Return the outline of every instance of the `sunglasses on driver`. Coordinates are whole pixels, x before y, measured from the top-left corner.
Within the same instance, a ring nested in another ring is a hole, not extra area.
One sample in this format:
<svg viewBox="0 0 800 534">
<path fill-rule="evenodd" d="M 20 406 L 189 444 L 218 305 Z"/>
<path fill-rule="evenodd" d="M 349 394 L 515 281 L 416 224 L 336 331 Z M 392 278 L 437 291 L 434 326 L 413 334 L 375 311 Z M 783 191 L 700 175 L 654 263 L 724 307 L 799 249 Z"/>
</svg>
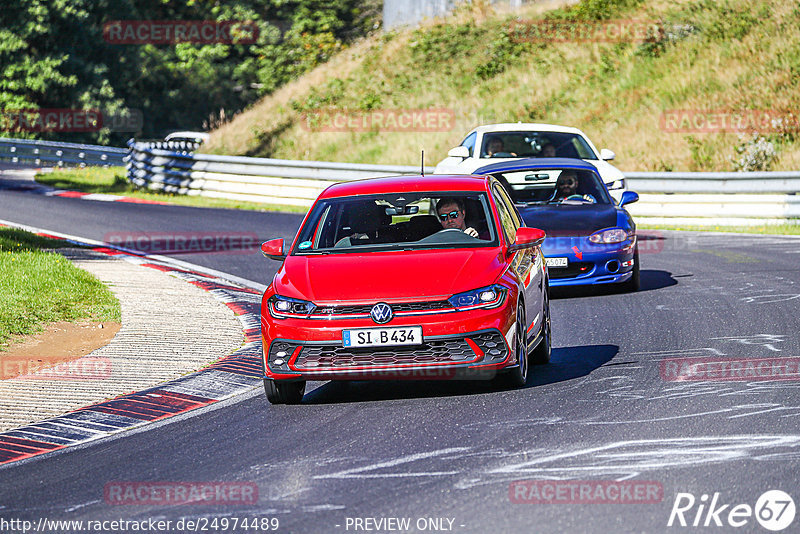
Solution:
<svg viewBox="0 0 800 534">
<path fill-rule="evenodd" d="M 449 218 L 454 219 L 458 218 L 460 211 L 461 210 L 454 210 L 448 213 L 440 214 L 439 213 L 439 217 L 441 221 L 445 221 Z"/>
</svg>

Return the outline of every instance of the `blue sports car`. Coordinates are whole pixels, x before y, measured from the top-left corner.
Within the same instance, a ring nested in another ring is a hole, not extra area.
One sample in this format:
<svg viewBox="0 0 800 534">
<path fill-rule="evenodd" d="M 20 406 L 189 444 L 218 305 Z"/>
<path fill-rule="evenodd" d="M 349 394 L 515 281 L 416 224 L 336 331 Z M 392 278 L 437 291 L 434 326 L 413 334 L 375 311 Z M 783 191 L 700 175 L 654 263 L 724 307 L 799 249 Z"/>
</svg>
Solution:
<svg viewBox="0 0 800 534">
<path fill-rule="evenodd" d="M 484 166 L 474 173 L 494 176 L 505 186 L 527 226 L 540 228 L 546 231 L 547 237 L 542 247 L 549 269 L 551 286 L 564 286 L 606 284 L 619 284 L 623 290 L 637 291 L 640 285 L 639 262 L 635 223 L 623 206 L 638 201 L 638 195 L 630 191 L 624 192 L 618 205 L 612 198 L 594 166 L 581 160 L 561 158 L 529 158 Z"/>
</svg>

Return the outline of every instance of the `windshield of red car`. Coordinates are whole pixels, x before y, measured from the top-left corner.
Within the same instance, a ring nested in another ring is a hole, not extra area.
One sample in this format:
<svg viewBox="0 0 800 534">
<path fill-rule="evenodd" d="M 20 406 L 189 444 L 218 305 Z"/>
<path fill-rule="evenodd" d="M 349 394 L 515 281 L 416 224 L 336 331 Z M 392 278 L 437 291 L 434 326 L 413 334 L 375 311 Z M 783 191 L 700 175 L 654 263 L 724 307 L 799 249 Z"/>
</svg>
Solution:
<svg viewBox="0 0 800 534">
<path fill-rule="evenodd" d="M 484 134 L 480 154 L 480 158 L 539 157 L 552 157 L 597 160 L 597 156 L 591 148 L 584 137 L 573 133 L 525 131 L 517 132 L 488 132 Z"/>
<path fill-rule="evenodd" d="M 441 248 L 468 248 L 498 245 L 497 233 L 487 195 L 483 193 L 400 193 L 327 199 L 318 202 L 301 229 L 292 254 L 300 255 L 324 253 L 342 253 L 393 250 L 407 250 Z"/>
</svg>

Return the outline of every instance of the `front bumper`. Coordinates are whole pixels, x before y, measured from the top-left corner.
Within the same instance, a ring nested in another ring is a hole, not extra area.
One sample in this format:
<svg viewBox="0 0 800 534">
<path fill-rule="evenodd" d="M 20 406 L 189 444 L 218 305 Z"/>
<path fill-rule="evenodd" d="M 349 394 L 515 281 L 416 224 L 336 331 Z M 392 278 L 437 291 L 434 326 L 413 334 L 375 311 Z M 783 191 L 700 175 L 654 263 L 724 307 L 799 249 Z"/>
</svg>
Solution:
<svg viewBox="0 0 800 534">
<path fill-rule="evenodd" d="M 262 361 L 265 378 L 280 380 L 404 380 L 492 379 L 499 370 L 517 364 L 510 348 L 516 313 L 516 299 L 509 294 L 499 308 L 485 310 L 455 311 L 450 313 L 397 316 L 387 324 L 377 325 L 369 319 L 278 319 L 262 314 L 262 334 L 264 351 Z M 398 327 L 401 326 L 423 326 L 423 344 L 374 347 L 343 347 L 342 329 Z"/>
<path fill-rule="evenodd" d="M 631 278 L 634 265 L 635 240 L 620 244 L 598 245 L 592 244 L 588 246 L 588 240 L 584 238 L 580 244 L 569 248 L 561 247 L 549 247 L 543 251 L 546 258 L 567 257 L 568 263 L 567 268 L 549 267 L 550 287 L 589 285 L 623 283 Z"/>
<path fill-rule="evenodd" d="M 272 342 L 265 358 L 265 378 L 301 378 L 305 380 L 374 380 L 378 379 L 387 380 L 411 379 L 422 380 L 472 379 L 492 378 L 497 370 L 506 366 L 511 354 L 504 336 L 497 330 L 486 331 L 436 337 L 426 337 L 422 345 L 361 348 L 343 347 L 341 343 L 305 342 L 279 339 Z M 287 361 L 281 354 L 290 355 Z"/>
</svg>

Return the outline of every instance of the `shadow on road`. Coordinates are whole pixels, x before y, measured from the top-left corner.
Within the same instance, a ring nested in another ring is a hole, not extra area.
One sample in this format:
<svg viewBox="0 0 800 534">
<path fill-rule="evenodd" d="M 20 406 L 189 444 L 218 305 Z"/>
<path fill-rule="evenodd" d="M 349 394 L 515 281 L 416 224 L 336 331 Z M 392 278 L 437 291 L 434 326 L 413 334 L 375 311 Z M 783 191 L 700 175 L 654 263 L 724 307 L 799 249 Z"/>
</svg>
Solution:
<svg viewBox="0 0 800 534">
<path fill-rule="evenodd" d="M 589 345 L 555 348 L 552 352 L 550 364 L 542 366 L 533 367 L 533 372 L 529 379 L 527 388 L 565 381 L 586 376 L 596 369 L 611 361 L 619 351 L 619 347 L 615 345 L 604 345 Z"/>
<path fill-rule="evenodd" d="M 674 278 L 670 272 L 659 270 L 642 270 L 640 274 L 641 278 L 641 284 L 640 291 L 644 291 L 655 290 L 677 285 L 678 281 Z"/>
<path fill-rule="evenodd" d="M 634 294 L 624 292 L 615 284 L 598 284 L 591 286 L 573 286 L 551 287 L 550 294 L 552 299 L 580 298 L 606 295 L 625 294 Z M 651 291 L 677 285 L 678 281 L 674 278 L 670 272 L 660 270 L 642 269 L 640 273 L 641 283 L 639 292 Z"/>
<path fill-rule="evenodd" d="M 342 403 L 462 396 L 513 391 L 496 380 L 437 380 L 423 381 L 387 380 L 385 381 L 335 381 L 329 382 L 306 395 L 303 400 L 303 404 L 335 404 Z M 585 376 L 611 360 L 617 353 L 619 349 L 617 345 L 588 345 L 553 349 L 550 364 L 531 367 L 528 383 L 524 389 L 569 380 Z"/>
</svg>

